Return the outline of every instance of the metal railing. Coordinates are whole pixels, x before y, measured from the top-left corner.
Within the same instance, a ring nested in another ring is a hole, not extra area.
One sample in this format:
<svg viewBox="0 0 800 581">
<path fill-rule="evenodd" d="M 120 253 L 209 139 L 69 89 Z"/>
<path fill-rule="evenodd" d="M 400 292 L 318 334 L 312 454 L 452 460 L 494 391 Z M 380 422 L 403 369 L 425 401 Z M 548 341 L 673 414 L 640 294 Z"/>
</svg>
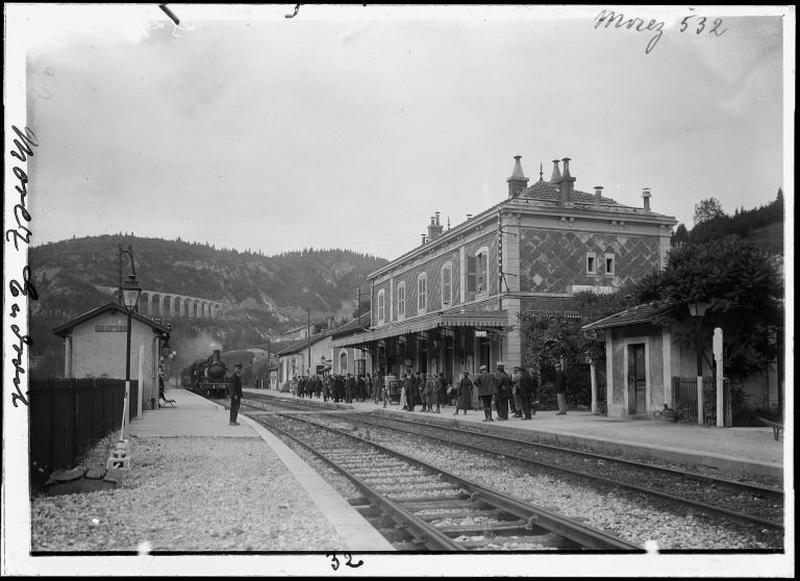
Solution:
<svg viewBox="0 0 800 581">
<path fill-rule="evenodd" d="M 679 422 L 698 425 L 698 404 L 697 377 L 672 377 L 672 396 L 671 407 L 676 411 Z M 716 385 L 714 377 L 703 377 L 703 425 L 716 426 Z M 732 405 L 729 379 L 724 379 L 723 386 L 723 396 L 724 426 L 728 427 L 732 426 Z"/>
</svg>

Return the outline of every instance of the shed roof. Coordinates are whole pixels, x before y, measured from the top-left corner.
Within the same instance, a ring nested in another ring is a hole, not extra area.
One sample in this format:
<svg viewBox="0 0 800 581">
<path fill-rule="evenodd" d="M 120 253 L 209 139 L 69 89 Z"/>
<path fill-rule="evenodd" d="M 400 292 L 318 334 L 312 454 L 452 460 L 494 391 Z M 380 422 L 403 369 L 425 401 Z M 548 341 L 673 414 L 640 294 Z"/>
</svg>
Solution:
<svg viewBox="0 0 800 581">
<path fill-rule="evenodd" d="M 84 313 L 62 325 L 53 329 L 53 333 L 62 337 L 67 336 L 74 327 L 107 312 L 118 312 L 127 316 L 128 313 L 126 307 L 115 301 L 111 301 L 106 304 Z M 157 322 L 136 312 L 131 313 L 132 318 L 151 327 L 156 332 L 168 338 L 170 330 L 168 326 Z"/>
<path fill-rule="evenodd" d="M 659 315 L 666 313 L 674 307 L 662 302 L 653 302 L 636 306 L 614 314 L 583 326 L 581 330 L 596 330 L 651 322 Z"/>
</svg>

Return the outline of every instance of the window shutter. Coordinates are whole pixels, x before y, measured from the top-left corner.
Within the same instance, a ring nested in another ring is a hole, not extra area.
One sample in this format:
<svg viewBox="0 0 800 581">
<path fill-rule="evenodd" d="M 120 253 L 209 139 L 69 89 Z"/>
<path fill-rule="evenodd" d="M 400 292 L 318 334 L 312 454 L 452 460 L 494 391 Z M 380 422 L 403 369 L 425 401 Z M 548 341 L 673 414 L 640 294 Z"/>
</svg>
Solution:
<svg viewBox="0 0 800 581">
<path fill-rule="evenodd" d="M 474 256 L 466 256 L 467 266 L 467 292 L 476 292 L 477 284 L 477 258 Z"/>
</svg>

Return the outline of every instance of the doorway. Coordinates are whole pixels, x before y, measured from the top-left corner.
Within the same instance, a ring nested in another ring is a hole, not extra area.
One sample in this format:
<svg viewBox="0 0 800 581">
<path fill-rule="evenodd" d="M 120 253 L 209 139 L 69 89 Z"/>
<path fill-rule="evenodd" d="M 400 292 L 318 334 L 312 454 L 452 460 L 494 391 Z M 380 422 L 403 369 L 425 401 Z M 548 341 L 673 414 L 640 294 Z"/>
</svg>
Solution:
<svg viewBox="0 0 800 581">
<path fill-rule="evenodd" d="M 647 413 L 647 395 L 646 356 L 645 343 L 628 344 L 628 374 L 629 404 L 630 412 L 634 414 Z"/>
</svg>

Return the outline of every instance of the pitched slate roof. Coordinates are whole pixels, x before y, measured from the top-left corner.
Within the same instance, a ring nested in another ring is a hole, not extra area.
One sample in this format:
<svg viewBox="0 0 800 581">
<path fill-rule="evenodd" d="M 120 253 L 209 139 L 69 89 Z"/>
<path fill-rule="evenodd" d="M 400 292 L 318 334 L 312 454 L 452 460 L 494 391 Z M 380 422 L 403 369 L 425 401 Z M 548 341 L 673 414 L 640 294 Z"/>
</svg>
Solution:
<svg viewBox="0 0 800 581">
<path fill-rule="evenodd" d="M 122 305 L 115 301 L 111 301 L 103 305 L 91 310 L 75 318 L 60 326 L 53 329 L 53 333 L 60 336 L 65 337 L 74 327 L 106 312 L 115 311 L 127 316 L 127 309 Z M 169 337 L 169 327 L 153 320 L 134 311 L 131 315 L 133 319 L 143 323 L 151 327 L 155 331 L 162 335 Z"/>
<path fill-rule="evenodd" d="M 596 330 L 652 322 L 659 315 L 666 313 L 673 308 L 665 303 L 646 303 L 648 304 L 638 305 L 629 309 L 619 312 L 586 325 L 582 327 L 582 330 Z"/>
<path fill-rule="evenodd" d="M 532 198 L 543 201 L 560 202 L 560 197 L 558 187 L 550 182 L 541 179 L 521 192 L 518 196 Z M 585 204 L 593 204 L 596 198 L 595 194 L 586 193 L 575 189 L 572 193 L 572 198 L 573 202 Z M 608 197 L 601 196 L 600 203 L 606 205 L 612 205 L 619 206 L 618 202 Z"/>
<path fill-rule="evenodd" d="M 371 313 L 367 312 L 359 316 L 358 319 L 354 319 L 330 331 L 330 335 L 334 338 L 340 337 L 344 335 L 352 334 L 369 328 L 371 321 Z"/>
</svg>

